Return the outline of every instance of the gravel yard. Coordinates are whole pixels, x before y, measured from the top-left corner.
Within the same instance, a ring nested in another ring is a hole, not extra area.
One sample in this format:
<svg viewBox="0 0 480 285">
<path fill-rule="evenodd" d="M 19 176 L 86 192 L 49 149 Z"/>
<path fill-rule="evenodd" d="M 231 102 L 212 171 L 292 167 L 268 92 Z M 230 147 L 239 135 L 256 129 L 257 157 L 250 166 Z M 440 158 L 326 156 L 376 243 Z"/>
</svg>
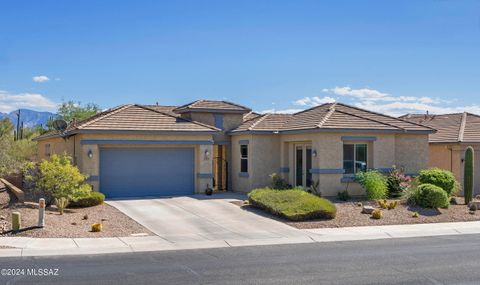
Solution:
<svg viewBox="0 0 480 285">
<path fill-rule="evenodd" d="M 102 204 L 94 207 L 84 208 L 66 209 L 64 215 L 59 215 L 55 207 L 47 208 L 45 218 L 46 226 L 42 229 L 32 229 L 13 234 L 10 233 L 6 236 L 19 236 L 45 238 L 69 238 L 92 237 L 125 237 L 134 234 L 143 234 L 152 235 L 152 233 L 136 222 L 116 209 L 106 204 Z M 8 231 L 12 228 L 10 224 L 12 211 L 17 211 L 21 213 L 22 221 L 22 228 L 36 226 L 38 221 L 38 204 L 29 202 L 22 204 L 12 202 L 7 192 L 0 192 L 0 226 L 5 223 Z M 103 227 L 102 232 L 90 232 L 91 225 L 95 223 L 102 223 Z"/>
<path fill-rule="evenodd" d="M 480 210 L 475 212 L 474 214 L 470 214 L 467 206 L 462 204 L 456 205 L 450 205 L 448 209 L 426 209 L 401 203 L 393 210 L 382 209 L 383 214 L 383 218 L 379 219 L 374 219 L 368 214 L 362 214 L 362 207 L 357 205 L 360 203 L 378 208 L 377 203 L 373 201 L 353 200 L 345 202 L 335 199 L 331 199 L 337 208 L 337 213 L 335 218 L 331 220 L 315 220 L 296 222 L 289 221 L 269 214 L 250 205 L 243 205 L 243 202 L 234 204 L 240 206 L 246 210 L 281 221 L 287 224 L 300 229 L 321 228 L 335 228 L 342 227 L 365 226 L 390 225 L 403 224 L 437 223 L 446 222 L 459 222 L 480 220 Z M 415 212 L 419 212 L 419 217 L 415 218 L 411 216 Z M 459 203 L 463 203 L 463 198 L 457 198 Z"/>
</svg>

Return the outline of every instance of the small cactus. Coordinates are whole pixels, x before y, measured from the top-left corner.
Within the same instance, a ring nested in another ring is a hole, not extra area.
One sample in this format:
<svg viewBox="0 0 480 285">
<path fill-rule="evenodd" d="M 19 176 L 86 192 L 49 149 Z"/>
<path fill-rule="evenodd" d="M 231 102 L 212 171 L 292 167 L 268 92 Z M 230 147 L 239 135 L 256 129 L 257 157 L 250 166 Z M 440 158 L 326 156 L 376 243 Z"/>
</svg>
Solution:
<svg viewBox="0 0 480 285">
<path fill-rule="evenodd" d="M 358 202 L 357 205 L 358 207 L 362 207 L 364 205 L 360 202 Z"/>
<path fill-rule="evenodd" d="M 413 218 L 418 218 L 419 217 L 419 213 L 418 212 L 414 212 L 412 215 Z"/>
<path fill-rule="evenodd" d="M 388 202 L 385 198 L 384 200 L 378 200 L 378 204 L 380 208 L 385 209 L 389 208 L 388 207 Z"/>
<path fill-rule="evenodd" d="M 388 204 L 388 210 L 391 210 L 396 208 L 398 204 L 398 200 L 397 202 L 396 200 L 391 202 Z"/>
<path fill-rule="evenodd" d="M 94 232 L 101 232 L 103 227 L 101 223 L 96 223 L 91 226 L 91 231 Z"/>
<path fill-rule="evenodd" d="M 474 175 L 474 152 L 473 148 L 469 146 L 467 148 L 465 152 L 464 169 L 464 190 L 465 204 L 469 204 L 472 200 L 473 195 Z"/>
<path fill-rule="evenodd" d="M 57 208 L 59 211 L 60 215 L 63 215 L 64 211 L 64 209 L 68 206 L 69 202 L 68 198 L 62 197 L 61 198 L 55 199 L 55 204 Z"/>
<path fill-rule="evenodd" d="M 381 219 L 383 215 L 382 211 L 378 209 L 376 211 L 375 209 L 372 213 L 372 218 L 375 219 Z"/>
<path fill-rule="evenodd" d="M 83 220 L 88 220 L 88 215 L 85 214 L 83 217 Z"/>
</svg>

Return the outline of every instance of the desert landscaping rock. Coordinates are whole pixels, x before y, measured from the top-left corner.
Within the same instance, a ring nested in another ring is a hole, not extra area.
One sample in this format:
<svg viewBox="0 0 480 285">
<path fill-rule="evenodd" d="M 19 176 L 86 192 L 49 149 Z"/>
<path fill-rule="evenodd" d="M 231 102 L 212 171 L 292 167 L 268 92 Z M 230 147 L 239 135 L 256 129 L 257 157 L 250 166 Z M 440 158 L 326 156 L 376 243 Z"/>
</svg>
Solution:
<svg viewBox="0 0 480 285">
<path fill-rule="evenodd" d="M 362 213 L 367 214 L 372 214 L 372 213 L 375 209 L 374 207 L 370 206 L 363 206 L 362 211 Z"/>
<path fill-rule="evenodd" d="M 383 218 L 378 220 L 371 219 L 369 215 L 361 214 L 357 204 L 359 201 L 351 201 L 345 202 L 337 200 L 333 200 L 337 208 L 336 218 L 331 220 L 317 220 L 301 222 L 293 222 L 283 221 L 288 224 L 297 228 L 303 229 L 320 228 L 332 228 L 345 227 L 366 226 L 389 225 L 414 224 L 432 223 L 455 222 L 477 221 L 480 220 L 480 215 L 470 214 L 470 210 L 464 203 L 463 197 L 456 197 L 460 205 L 451 205 L 446 209 L 425 209 L 420 207 L 407 205 L 406 203 L 400 202 L 396 208 L 392 210 L 383 210 Z M 362 201 L 364 205 L 377 207 L 376 201 Z M 412 218 L 413 212 L 419 212 L 419 218 Z"/>
<path fill-rule="evenodd" d="M 42 229 L 37 228 L 14 234 L 9 234 L 9 236 L 48 238 L 71 238 L 94 237 L 118 237 L 129 236 L 136 233 L 145 233 L 152 234 L 149 230 L 136 222 L 132 219 L 108 204 L 103 204 L 94 207 L 84 208 L 66 209 L 64 215 L 59 215 L 58 211 L 53 207 L 47 208 L 45 215 L 46 226 Z M 37 226 L 38 220 L 38 204 L 29 202 L 22 204 L 13 204 L 9 202 L 0 205 L 0 215 L 5 216 L 5 227 L 0 233 L 11 229 L 10 220 L 12 211 L 18 211 L 22 215 L 22 228 Z M 91 225 L 97 222 L 101 222 L 103 226 L 102 232 L 90 233 Z M 0 194 L 0 201 L 7 201 L 8 194 L 4 192 Z M 88 214 L 88 219 L 82 219 Z M 2 225 L 0 222 L 0 230 Z"/>
</svg>

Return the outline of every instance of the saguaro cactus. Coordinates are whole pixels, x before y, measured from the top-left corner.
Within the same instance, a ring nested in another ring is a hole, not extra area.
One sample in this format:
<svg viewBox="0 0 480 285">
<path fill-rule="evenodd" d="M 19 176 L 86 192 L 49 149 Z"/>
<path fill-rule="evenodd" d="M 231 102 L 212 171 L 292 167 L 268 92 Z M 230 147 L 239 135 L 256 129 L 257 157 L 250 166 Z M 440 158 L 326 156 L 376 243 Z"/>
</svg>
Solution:
<svg viewBox="0 0 480 285">
<path fill-rule="evenodd" d="M 473 196 L 474 174 L 474 151 L 472 147 L 468 147 L 465 152 L 464 171 L 464 191 L 465 203 L 468 205 L 472 200 Z"/>
</svg>

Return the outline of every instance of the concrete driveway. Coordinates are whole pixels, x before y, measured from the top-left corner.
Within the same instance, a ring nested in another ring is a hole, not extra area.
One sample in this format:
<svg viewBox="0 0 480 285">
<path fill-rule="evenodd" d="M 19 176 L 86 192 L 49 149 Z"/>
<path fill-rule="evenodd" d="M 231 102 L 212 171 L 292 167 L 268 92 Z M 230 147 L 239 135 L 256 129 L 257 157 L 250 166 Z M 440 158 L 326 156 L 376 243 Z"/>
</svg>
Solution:
<svg viewBox="0 0 480 285">
<path fill-rule="evenodd" d="M 296 229 L 279 222 L 242 209 L 230 202 L 246 199 L 244 195 L 227 193 L 210 196 L 201 195 L 165 198 L 114 200 L 107 201 L 107 203 L 123 212 L 165 240 L 174 243 L 182 243 L 208 241 L 219 241 L 232 242 L 246 240 L 277 239 L 308 238 L 305 232 Z"/>
</svg>

